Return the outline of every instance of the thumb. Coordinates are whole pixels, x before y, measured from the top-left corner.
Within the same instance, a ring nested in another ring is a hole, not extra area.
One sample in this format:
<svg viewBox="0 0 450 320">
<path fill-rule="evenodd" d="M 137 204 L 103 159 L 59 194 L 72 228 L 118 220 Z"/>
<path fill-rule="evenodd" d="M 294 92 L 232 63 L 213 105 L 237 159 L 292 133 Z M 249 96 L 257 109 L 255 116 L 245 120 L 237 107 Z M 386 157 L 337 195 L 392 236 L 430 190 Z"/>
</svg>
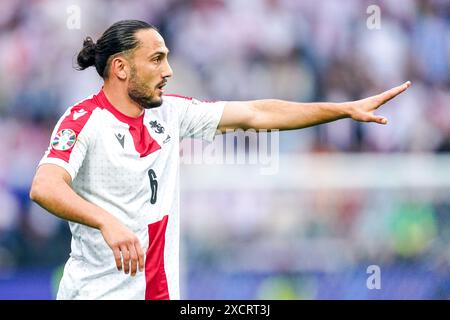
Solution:
<svg viewBox="0 0 450 320">
<path fill-rule="evenodd" d="M 376 123 L 385 125 L 389 122 L 388 121 L 385 117 L 381 116 L 374 116 L 369 120 L 372 122 L 376 122 Z"/>
</svg>

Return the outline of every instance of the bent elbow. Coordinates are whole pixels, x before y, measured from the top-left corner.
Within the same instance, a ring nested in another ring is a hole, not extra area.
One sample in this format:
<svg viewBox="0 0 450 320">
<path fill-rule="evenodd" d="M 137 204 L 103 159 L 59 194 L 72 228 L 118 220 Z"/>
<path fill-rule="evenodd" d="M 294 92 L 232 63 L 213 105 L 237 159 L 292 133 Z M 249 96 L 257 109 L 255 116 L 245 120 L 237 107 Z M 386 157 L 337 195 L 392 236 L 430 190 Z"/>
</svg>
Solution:
<svg viewBox="0 0 450 320">
<path fill-rule="evenodd" d="M 70 176 L 65 170 L 55 165 L 51 164 L 44 164 L 38 168 L 36 173 L 32 181 L 31 186 L 29 192 L 29 199 L 37 203 L 42 206 L 51 201 L 55 198 L 55 193 L 59 191 L 65 184 L 69 184 Z"/>
<path fill-rule="evenodd" d="M 40 180 L 35 177 L 32 182 L 29 193 L 29 198 L 34 202 L 39 203 L 40 199 L 42 199 L 43 189 L 43 184 Z"/>
</svg>

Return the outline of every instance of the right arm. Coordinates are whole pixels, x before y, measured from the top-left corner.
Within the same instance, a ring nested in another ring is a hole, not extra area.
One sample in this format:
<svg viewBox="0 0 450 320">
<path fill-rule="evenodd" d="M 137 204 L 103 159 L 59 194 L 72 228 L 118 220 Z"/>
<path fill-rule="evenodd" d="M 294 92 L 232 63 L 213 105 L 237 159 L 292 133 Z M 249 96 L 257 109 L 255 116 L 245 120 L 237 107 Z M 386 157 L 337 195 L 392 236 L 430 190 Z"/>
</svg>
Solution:
<svg viewBox="0 0 450 320">
<path fill-rule="evenodd" d="M 130 270 L 130 261 L 131 263 L 131 275 L 135 276 L 138 264 L 141 272 L 144 270 L 144 254 L 138 239 L 134 234 L 117 219 L 112 215 L 103 209 L 85 200 L 73 191 L 71 187 L 71 178 L 68 172 L 63 168 L 53 164 L 42 164 L 38 169 L 32 183 L 30 194 L 30 199 L 60 218 L 82 224 L 100 230 L 105 240 L 113 252 L 118 270 L 122 270 L 122 256 L 123 258 L 123 268 L 126 275 Z"/>
</svg>

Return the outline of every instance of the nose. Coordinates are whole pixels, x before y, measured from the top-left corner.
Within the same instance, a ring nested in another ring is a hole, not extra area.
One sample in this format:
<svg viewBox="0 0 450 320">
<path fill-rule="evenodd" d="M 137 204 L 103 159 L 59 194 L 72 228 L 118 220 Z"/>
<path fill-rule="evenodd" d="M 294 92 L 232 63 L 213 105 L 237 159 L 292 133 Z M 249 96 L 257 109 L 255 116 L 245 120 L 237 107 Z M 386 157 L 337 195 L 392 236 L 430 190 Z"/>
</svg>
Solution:
<svg viewBox="0 0 450 320">
<path fill-rule="evenodd" d="M 167 62 L 166 61 L 166 65 L 162 74 L 163 79 L 164 78 L 168 78 L 173 76 L 173 71 L 169 63 Z"/>
</svg>

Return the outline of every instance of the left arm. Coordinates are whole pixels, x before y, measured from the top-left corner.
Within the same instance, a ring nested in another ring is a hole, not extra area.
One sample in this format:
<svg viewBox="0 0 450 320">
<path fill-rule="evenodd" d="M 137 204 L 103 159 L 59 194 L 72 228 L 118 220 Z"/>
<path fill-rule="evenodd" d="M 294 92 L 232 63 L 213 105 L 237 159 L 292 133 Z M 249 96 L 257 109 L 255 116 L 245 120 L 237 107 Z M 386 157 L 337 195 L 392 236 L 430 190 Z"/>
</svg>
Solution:
<svg viewBox="0 0 450 320">
<path fill-rule="evenodd" d="M 228 129 L 235 129 L 239 128 L 246 129 L 252 128 L 257 130 L 262 129 L 273 129 L 286 130 L 299 129 L 345 118 L 352 118 L 353 120 L 365 122 L 375 122 L 381 124 L 387 124 L 387 119 L 382 116 L 374 115 L 373 112 L 378 108 L 410 87 L 411 83 L 409 81 L 401 85 L 377 95 L 364 99 L 355 101 L 340 103 L 299 103 L 273 99 L 246 101 L 229 101 L 225 106 L 223 114 L 219 124 L 219 130 L 224 132 Z"/>
</svg>

